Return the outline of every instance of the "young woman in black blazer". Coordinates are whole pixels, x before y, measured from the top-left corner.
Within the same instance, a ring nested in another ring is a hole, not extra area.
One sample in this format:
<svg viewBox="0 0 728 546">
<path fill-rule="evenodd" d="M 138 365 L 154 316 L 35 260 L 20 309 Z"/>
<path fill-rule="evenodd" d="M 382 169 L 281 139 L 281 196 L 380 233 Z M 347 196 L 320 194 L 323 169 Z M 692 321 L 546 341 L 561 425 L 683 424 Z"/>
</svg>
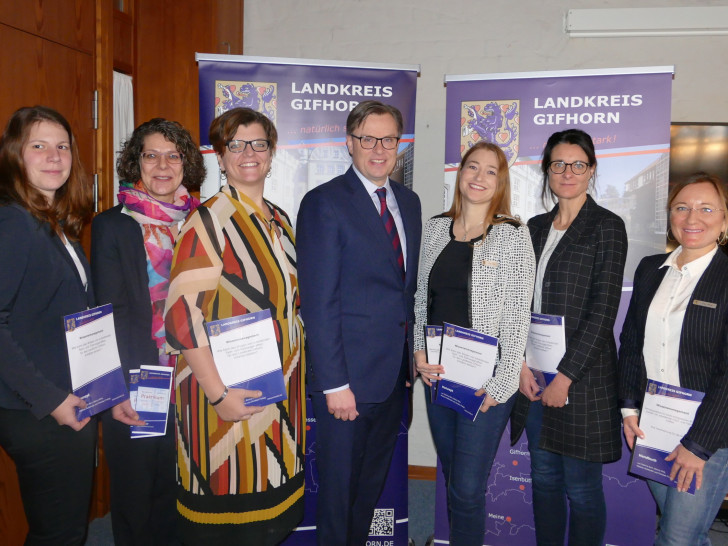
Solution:
<svg viewBox="0 0 728 546">
<path fill-rule="evenodd" d="M 85 310 L 94 304 L 87 261 L 78 240 L 81 229 L 91 215 L 92 194 L 90 185 L 83 172 L 75 139 L 68 122 L 56 111 L 45 106 L 19 108 L 10 119 L 0 141 L 0 372 L 0 444 L 15 462 L 29 531 L 25 544 L 82 544 L 85 538 L 95 455 L 96 421 L 92 417 L 77 421 L 76 410 L 87 404 L 72 392 L 62 316 Z"/>
<path fill-rule="evenodd" d="M 626 440 L 632 449 L 636 437 L 644 438 L 638 419 L 648 379 L 703 392 L 705 396 L 690 429 L 665 460 L 672 462 L 670 478 L 676 481 L 676 488 L 647 480 L 661 513 L 656 545 L 676 544 L 709 545 L 708 531 L 728 491 L 728 285 L 728 258 L 718 245 L 728 242 L 728 197 L 723 183 L 715 177 L 699 173 L 673 186 L 668 199 L 670 226 L 668 238 L 680 244 L 670 255 L 661 254 L 644 258 L 636 270 L 632 299 L 620 339 L 619 369 L 620 373 L 619 392 Z M 684 493 L 695 479 L 696 495 Z"/>
<path fill-rule="evenodd" d="M 566 335 L 566 352 L 558 366 L 558 373 L 542 394 L 526 362 L 522 366 L 519 397 L 513 412 L 512 443 L 516 443 L 525 426 L 531 458 L 531 472 L 536 535 L 539 545 L 564 545 L 568 512 L 568 544 L 601 546 L 606 524 L 606 508 L 602 486 L 602 464 L 619 459 L 621 452 L 619 413 L 617 407 L 616 348 L 613 330 L 621 295 L 623 274 L 627 251 L 626 229 L 621 218 L 596 204 L 587 192 L 595 177 L 597 161 L 591 136 L 581 130 L 570 129 L 551 135 L 545 147 L 541 166 L 543 174 L 543 194 L 558 201 L 550 212 L 535 217 L 528 221 L 537 262 L 533 312 L 564 316 Z"/>
</svg>

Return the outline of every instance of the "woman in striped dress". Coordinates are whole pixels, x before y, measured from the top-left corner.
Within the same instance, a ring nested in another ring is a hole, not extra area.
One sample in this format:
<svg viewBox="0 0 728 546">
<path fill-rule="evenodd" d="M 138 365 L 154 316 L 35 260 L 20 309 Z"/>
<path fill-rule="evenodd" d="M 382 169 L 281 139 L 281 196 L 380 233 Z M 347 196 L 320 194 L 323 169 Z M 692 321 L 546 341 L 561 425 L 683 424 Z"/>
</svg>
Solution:
<svg viewBox="0 0 728 546">
<path fill-rule="evenodd" d="M 263 198 L 264 181 L 269 171 L 277 139 L 276 129 L 267 117 L 250 109 L 237 108 L 220 115 L 211 125 L 210 138 L 227 184 L 188 218 L 178 240 L 172 267 L 165 322 L 169 349 L 183 352 L 177 367 L 178 492 L 179 538 L 185 544 L 208 544 L 218 541 L 245 544 L 278 544 L 303 517 L 305 401 L 304 392 L 303 326 L 298 315 L 298 294 L 293 230 L 285 212 Z M 288 394 L 287 400 L 262 407 L 245 405 L 244 398 L 260 396 L 260 392 L 227 388 L 216 371 L 204 326 L 205 322 L 263 310 L 271 310 Z"/>
</svg>

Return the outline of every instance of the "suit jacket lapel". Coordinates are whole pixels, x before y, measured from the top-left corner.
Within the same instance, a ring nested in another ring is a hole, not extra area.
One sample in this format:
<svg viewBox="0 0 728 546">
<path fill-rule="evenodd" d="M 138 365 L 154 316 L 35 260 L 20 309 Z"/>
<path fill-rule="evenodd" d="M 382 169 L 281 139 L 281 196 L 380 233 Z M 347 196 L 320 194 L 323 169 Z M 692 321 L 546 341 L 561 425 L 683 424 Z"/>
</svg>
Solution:
<svg viewBox="0 0 728 546">
<path fill-rule="evenodd" d="M 416 217 L 416 211 L 408 205 L 402 186 L 396 183 L 392 183 L 391 185 L 395 198 L 397 201 L 404 228 L 405 234 L 407 255 L 406 270 L 406 276 L 409 277 L 416 269 L 418 264 L 415 258 L 418 255 L 419 249 L 416 243 L 419 234 L 414 231 L 415 227 L 419 225 L 420 219 Z M 399 268 L 395 259 L 394 264 Z"/>
<path fill-rule="evenodd" d="M 75 263 L 59 236 L 55 234 L 50 234 L 54 246 L 60 254 L 67 265 L 71 270 L 78 284 L 80 290 L 86 294 L 86 290 L 84 286 Z M 87 279 L 90 279 L 90 272 L 84 260 L 80 259 L 81 263 L 85 270 Z M 79 244 L 71 243 L 74 247 L 80 258 L 83 251 Z"/>
<path fill-rule="evenodd" d="M 694 319 L 696 310 L 695 300 L 717 304 L 721 303 L 721 294 L 725 289 L 725 279 L 724 281 L 727 258 L 720 247 L 715 255 L 699 280 L 691 296 L 687 306 L 684 318 L 684 323 L 690 324 Z M 684 344 L 681 342 L 681 353 Z M 688 328 L 683 328 L 684 333 Z"/>
<path fill-rule="evenodd" d="M 385 253 L 393 268 L 400 274 L 400 268 L 391 245 L 390 240 L 383 222 L 374 205 L 370 196 L 354 171 L 350 167 L 345 176 L 345 181 L 352 196 L 352 208 L 357 218 L 372 234 L 372 241 L 379 247 L 377 251 Z"/>
</svg>

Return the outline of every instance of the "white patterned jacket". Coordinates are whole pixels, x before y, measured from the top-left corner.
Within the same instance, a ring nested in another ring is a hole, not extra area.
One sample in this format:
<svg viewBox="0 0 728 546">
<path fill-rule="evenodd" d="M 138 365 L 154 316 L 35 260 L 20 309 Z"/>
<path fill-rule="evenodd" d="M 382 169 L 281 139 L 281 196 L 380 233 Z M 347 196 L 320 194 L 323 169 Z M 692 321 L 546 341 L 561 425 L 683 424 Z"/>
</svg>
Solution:
<svg viewBox="0 0 728 546">
<path fill-rule="evenodd" d="M 513 218 L 505 222 L 494 224 L 485 239 L 474 244 L 472 266 L 468 289 L 470 307 L 469 312 L 472 328 L 482 333 L 497 337 L 499 347 L 495 375 L 483 385 L 489 395 L 500 403 L 507 401 L 518 389 L 520 372 L 530 323 L 530 310 L 534 285 L 535 259 L 528 228 Z M 428 321 L 430 300 L 429 281 L 432 268 L 440 254 L 451 239 L 452 218 L 441 215 L 429 219 L 424 228 L 415 304 L 414 350 L 424 350 L 424 327 Z"/>
</svg>

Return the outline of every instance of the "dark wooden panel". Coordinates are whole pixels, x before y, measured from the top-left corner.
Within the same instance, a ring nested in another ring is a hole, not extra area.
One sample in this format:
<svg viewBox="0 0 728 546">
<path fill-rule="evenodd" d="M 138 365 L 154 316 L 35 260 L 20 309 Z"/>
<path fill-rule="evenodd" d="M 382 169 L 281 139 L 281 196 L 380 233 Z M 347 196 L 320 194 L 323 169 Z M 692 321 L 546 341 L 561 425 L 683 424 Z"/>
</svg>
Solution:
<svg viewBox="0 0 728 546">
<path fill-rule="evenodd" d="M 214 4 L 189 0 L 155 0 L 144 2 L 143 9 L 135 10 L 137 41 L 135 71 L 135 116 L 137 124 L 159 116 L 179 122 L 189 130 L 195 139 L 199 139 L 199 98 L 197 64 L 194 57 L 196 52 L 217 53 L 215 18 Z"/>
<path fill-rule="evenodd" d="M 217 0 L 217 47 L 216 52 L 222 54 L 228 54 L 239 55 L 243 54 L 243 0 Z"/>
<path fill-rule="evenodd" d="M 94 45 L 94 25 L 95 9 L 94 0 L 0 0 L 0 22 L 32 34 L 36 35 L 68 47 L 92 54 Z"/>
<path fill-rule="evenodd" d="M 13 44 L 12 53 L 0 54 L 0 73 L 3 79 L 0 106 L 0 118 L 3 127 L 12 113 L 19 107 L 41 104 L 57 109 L 68 119 L 76 135 L 84 166 L 89 173 L 93 172 L 95 143 L 92 122 L 92 103 L 94 84 L 94 67 L 92 55 L 79 52 L 4 25 L 0 23 L 0 44 Z"/>
<path fill-rule="evenodd" d="M 133 20 L 131 16 L 125 13 L 115 10 L 113 16 L 113 61 L 114 69 L 127 74 L 131 74 L 133 70 L 133 38 L 134 34 L 133 29 Z"/>
<path fill-rule="evenodd" d="M 13 462 L 4 450 L 0 447 L 0 544 L 11 546 L 19 546 L 23 544 L 28 528 L 21 500 L 15 466 Z"/>
</svg>

